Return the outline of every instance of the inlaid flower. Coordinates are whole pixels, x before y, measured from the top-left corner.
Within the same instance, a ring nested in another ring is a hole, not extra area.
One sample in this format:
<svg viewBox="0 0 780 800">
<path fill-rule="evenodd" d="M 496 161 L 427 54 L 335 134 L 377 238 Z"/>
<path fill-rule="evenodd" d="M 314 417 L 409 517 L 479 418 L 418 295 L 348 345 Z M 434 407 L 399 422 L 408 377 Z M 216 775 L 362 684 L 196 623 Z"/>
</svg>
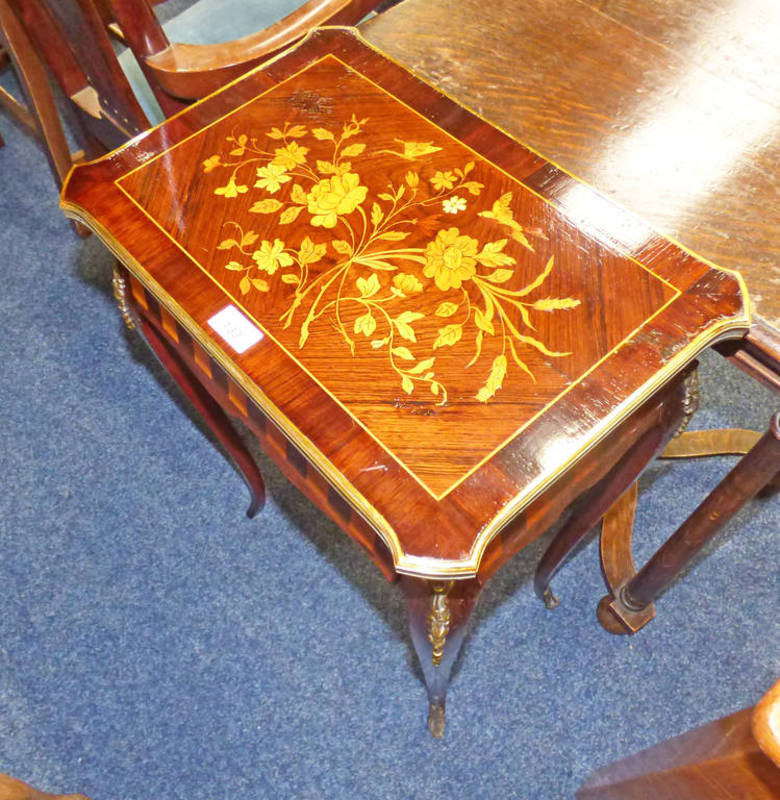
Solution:
<svg viewBox="0 0 780 800">
<path fill-rule="evenodd" d="M 467 201 L 463 198 L 456 196 L 450 198 L 444 199 L 442 203 L 443 209 L 446 213 L 455 214 L 466 209 L 467 205 Z"/>
<path fill-rule="evenodd" d="M 252 256 L 259 269 L 264 271 L 271 275 L 275 273 L 280 266 L 285 267 L 293 264 L 293 259 L 290 254 L 284 252 L 285 246 L 284 242 L 278 238 L 272 243 L 266 239 L 261 242 L 260 249 L 255 251 Z"/>
<path fill-rule="evenodd" d="M 453 187 L 455 180 L 455 175 L 450 171 L 443 172 L 438 170 L 430 180 L 430 181 L 434 188 L 438 191 L 451 189 Z"/>
<path fill-rule="evenodd" d="M 298 145 L 297 142 L 291 142 L 283 147 L 275 149 L 275 156 L 271 163 L 283 167 L 288 170 L 293 170 L 297 165 L 306 163 L 306 156 L 309 151 L 309 148 Z"/>
<path fill-rule="evenodd" d="M 425 252 L 426 263 L 423 270 L 425 276 L 434 279 L 437 286 L 440 290 L 445 291 L 451 288 L 460 288 L 463 281 L 471 279 L 476 272 L 476 261 L 475 257 L 479 248 L 479 244 L 477 240 L 465 235 L 461 235 L 458 228 L 454 227 L 438 232 L 434 241 L 427 244 Z"/>
<path fill-rule="evenodd" d="M 337 223 L 338 216 L 348 214 L 355 210 L 359 204 L 365 200 L 367 193 L 367 187 L 359 185 L 360 177 L 353 172 L 321 180 L 312 189 L 307 197 L 309 214 L 312 214 L 312 225 L 327 228 L 333 228 Z"/>
<path fill-rule="evenodd" d="M 287 172 L 285 167 L 270 161 L 268 165 L 257 168 L 256 173 L 258 178 L 253 187 L 266 189 L 270 193 L 274 193 L 280 189 L 282 183 L 288 182 L 293 179 Z"/>
<path fill-rule="evenodd" d="M 211 156 L 202 162 L 203 167 L 205 173 L 209 173 L 221 165 L 221 158 L 219 154 Z"/>
<path fill-rule="evenodd" d="M 234 198 L 241 194 L 248 192 L 248 187 L 245 185 L 237 185 L 234 177 L 231 177 L 226 186 L 216 188 L 214 191 L 214 195 L 223 196 L 226 198 Z"/>
<path fill-rule="evenodd" d="M 410 273 L 400 273 L 394 276 L 393 281 L 394 287 L 407 295 L 418 294 L 423 291 L 423 285 L 416 276 Z"/>
</svg>

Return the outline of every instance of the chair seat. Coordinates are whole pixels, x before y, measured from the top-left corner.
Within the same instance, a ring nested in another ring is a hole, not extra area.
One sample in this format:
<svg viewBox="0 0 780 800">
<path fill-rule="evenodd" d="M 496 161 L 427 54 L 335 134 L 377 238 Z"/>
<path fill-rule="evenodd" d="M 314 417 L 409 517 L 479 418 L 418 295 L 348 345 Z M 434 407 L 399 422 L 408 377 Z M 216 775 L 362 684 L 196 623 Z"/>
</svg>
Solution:
<svg viewBox="0 0 780 800">
<path fill-rule="evenodd" d="M 268 27 L 294 11 L 302 5 L 301 0 L 200 0 L 162 25 L 170 42 L 194 44 L 216 44 L 241 38 Z M 129 47 L 119 57 L 120 64 L 144 111 L 152 124 L 158 124 L 166 118 Z"/>
</svg>

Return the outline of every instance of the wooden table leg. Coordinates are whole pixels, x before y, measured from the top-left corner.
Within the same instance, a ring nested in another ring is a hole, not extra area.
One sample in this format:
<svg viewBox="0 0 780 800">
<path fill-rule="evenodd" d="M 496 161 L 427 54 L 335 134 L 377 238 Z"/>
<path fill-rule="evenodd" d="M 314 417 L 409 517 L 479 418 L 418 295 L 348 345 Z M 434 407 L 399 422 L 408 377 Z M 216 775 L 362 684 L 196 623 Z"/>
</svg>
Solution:
<svg viewBox="0 0 780 800">
<path fill-rule="evenodd" d="M 651 558 L 639 572 L 616 591 L 614 597 L 609 596 L 601 601 L 602 617 L 609 614 L 613 617 L 605 627 L 615 633 L 615 619 L 621 624 L 618 632 L 634 633 L 647 623 L 645 611 L 665 590 L 703 548 L 744 504 L 775 479 L 780 465 L 780 411 L 772 419 L 769 430 Z"/>
<path fill-rule="evenodd" d="M 161 362 L 192 403 L 195 408 L 234 460 L 245 480 L 250 491 L 251 499 L 247 515 L 251 519 L 263 507 L 265 499 L 265 488 L 261 473 L 250 453 L 222 409 L 197 379 L 175 350 L 158 331 L 155 325 L 143 315 L 140 319 L 145 338 Z"/>
<path fill-rule="evenodd" d="M 481 587 L 477 579 L 469 579 L 445 582 L 401 576 L 400 584 L 405 596 L 412 640 L 424 674 L 429 700 L 428 728 L 434 737 L 441 738 L 444 733 L 446 720 L 445 711 L 446 693 L 453 665 L 464 639 L 468 621 L 476 603 Z"/>
</svg>

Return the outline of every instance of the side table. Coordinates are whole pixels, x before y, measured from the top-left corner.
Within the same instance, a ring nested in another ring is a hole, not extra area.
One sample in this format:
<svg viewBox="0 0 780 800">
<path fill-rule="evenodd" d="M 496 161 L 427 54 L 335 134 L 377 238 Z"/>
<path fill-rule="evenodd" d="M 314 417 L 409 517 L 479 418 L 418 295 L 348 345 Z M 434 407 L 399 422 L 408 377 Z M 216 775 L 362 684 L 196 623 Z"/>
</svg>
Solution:
<svg viewBox="0 0 780 800">
<path fill-rule="evenodd" d="M 551 526 L 574 501 L 580 505 L 558 535 L 568 537 L 572 526 L 593 525 L 670 439 L 685 415 L 688 378 L 698 352 L 716 342 L 742 336 L 750 324 L 749 310 L 739 275 L 703 263 L 373 48 L 351 29 L 327 28 L 106 157 L 72 171 L 61 198 L 65 212 L 90 226 L 123 263 L 116 282 L 129 319 L 137 320 L 152 345 L 203 408 L 242 418 L 289 478 L 366 549 L 390 580 L 398 578 L 407 600 L 412 636 L 428 685 L 430 730 L 442 736 L 447 682 L 480 588 L 494 570 Z M 600 211 L 584 226 L 577 210 L 583 203 Z M 249 476 L 258 496 L 263 485 Z"/>
</svg>

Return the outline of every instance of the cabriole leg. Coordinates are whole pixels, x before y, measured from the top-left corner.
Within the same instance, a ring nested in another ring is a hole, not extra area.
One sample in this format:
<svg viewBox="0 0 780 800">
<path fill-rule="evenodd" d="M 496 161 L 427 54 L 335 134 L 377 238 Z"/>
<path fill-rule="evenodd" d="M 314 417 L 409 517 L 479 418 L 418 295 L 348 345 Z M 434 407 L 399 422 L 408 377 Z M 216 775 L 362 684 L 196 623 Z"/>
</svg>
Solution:
<svg viewBox="0 0 780 800">
<path fill-rule="evenodd" d="M 450 581 L 431 581 L 401 575 L 400 584 L 405 596 L 412 640 L 424 674 L 429 700 L 428 726 L 432 735 L 438 739 L 444 735 L 446 693 L 454 663 L 465 636 L 467 624 L 474 607 L 481 588 L 477 579 Z"/>
</svg>

